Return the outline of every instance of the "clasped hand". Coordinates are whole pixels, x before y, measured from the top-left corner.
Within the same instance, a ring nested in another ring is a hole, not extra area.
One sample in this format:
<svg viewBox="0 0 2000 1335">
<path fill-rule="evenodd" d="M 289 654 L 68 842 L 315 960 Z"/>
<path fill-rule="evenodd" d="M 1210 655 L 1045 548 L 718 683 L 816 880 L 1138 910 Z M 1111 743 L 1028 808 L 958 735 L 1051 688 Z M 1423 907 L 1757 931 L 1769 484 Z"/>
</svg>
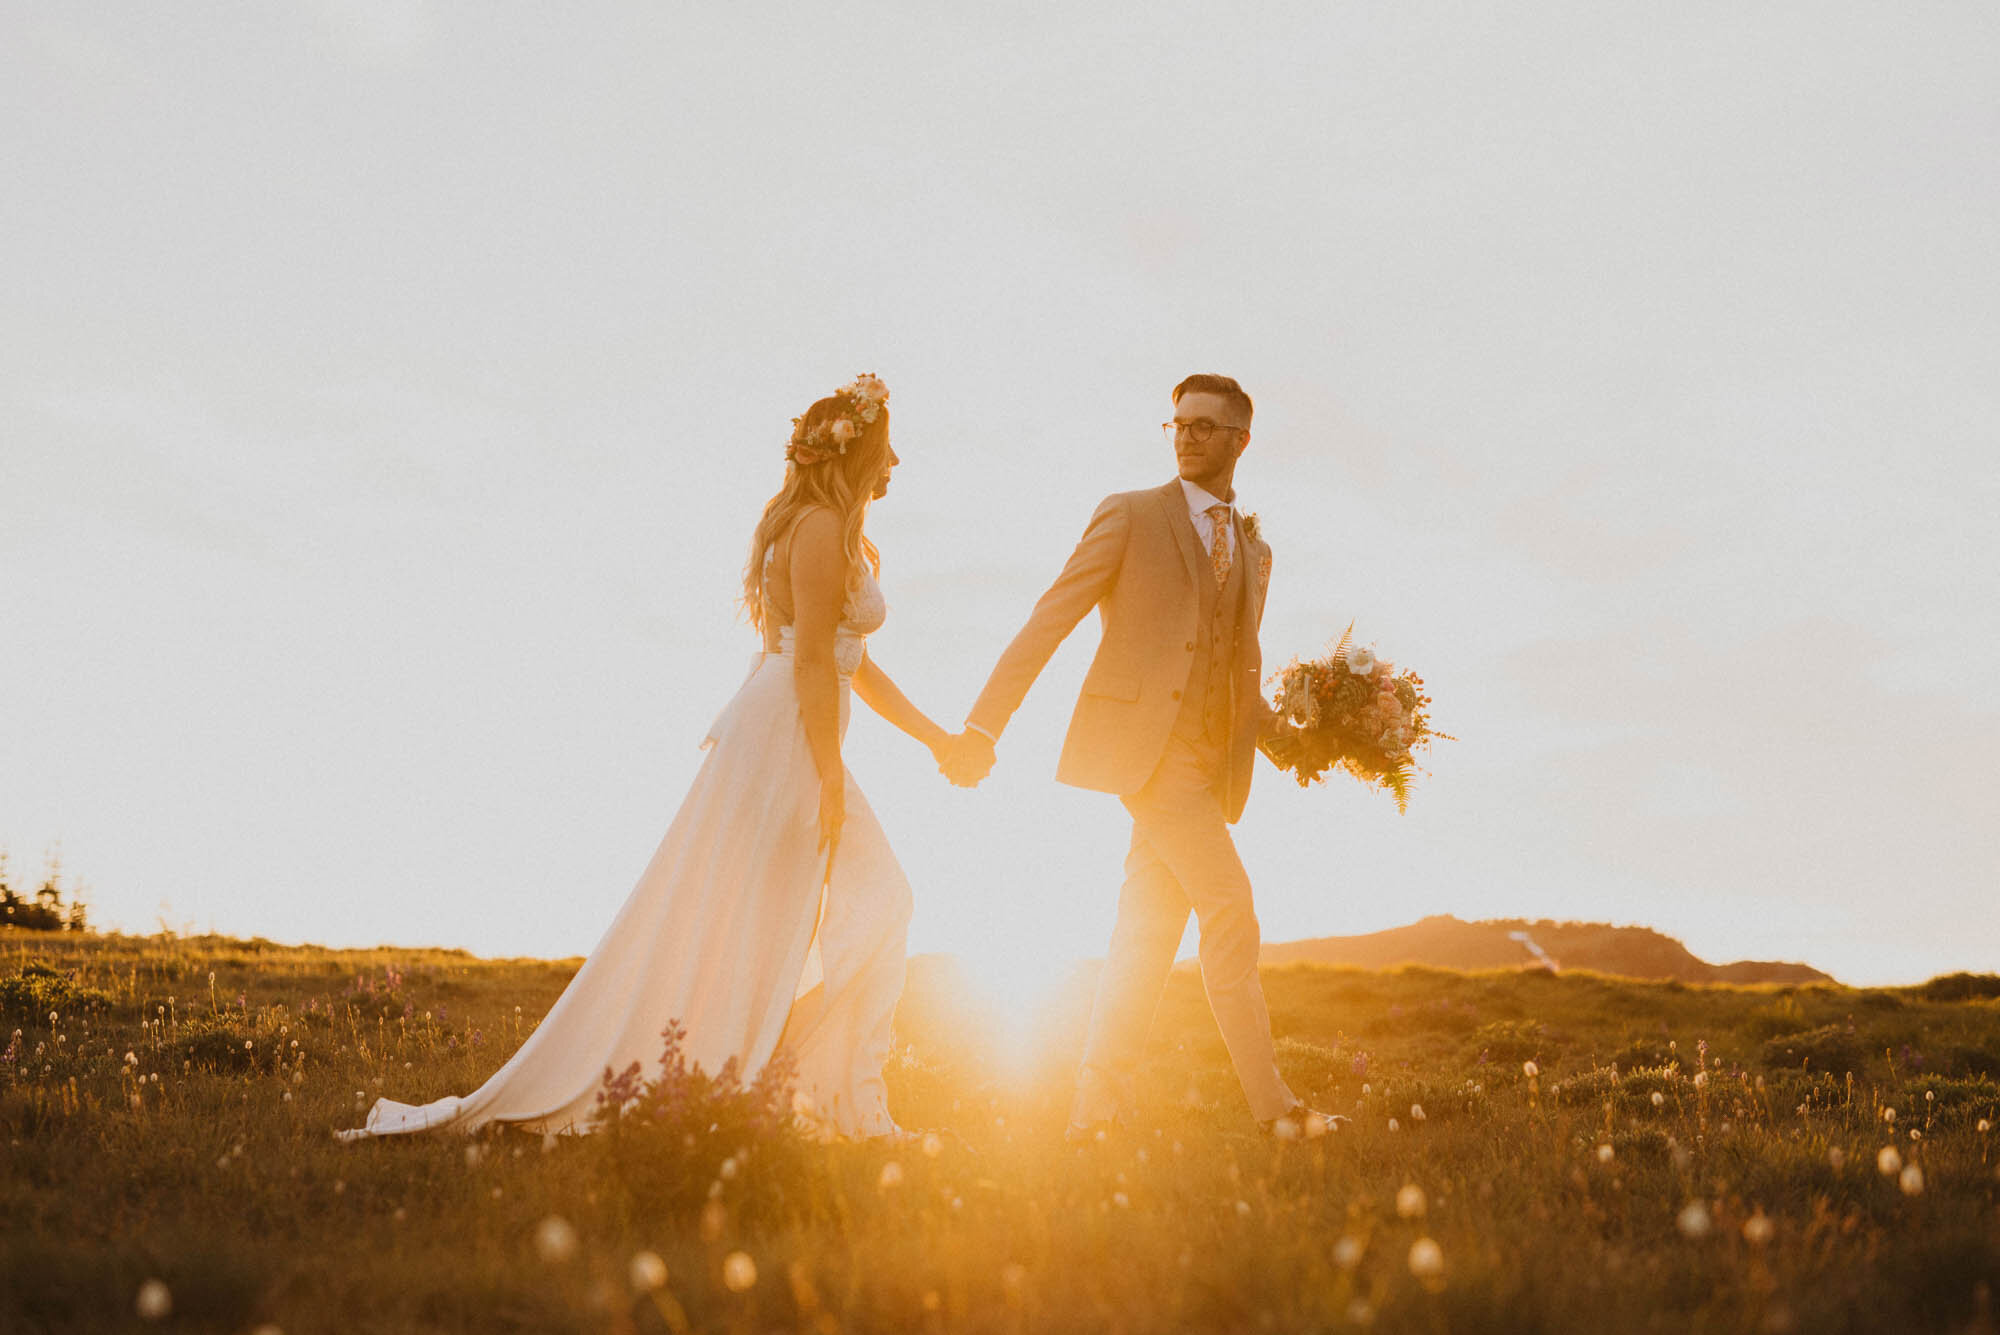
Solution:
<svg viewBox="0 0 2000 1335">
<path fill-rule="evenodd" d="M 976 731 L 969 729 L 946 738 L 932 750 L 939 764 L 939 771 L 954 785 L 973 789 L 991 772 L 996 760 L 995 746 L 991 739 Z"/>
</svg>

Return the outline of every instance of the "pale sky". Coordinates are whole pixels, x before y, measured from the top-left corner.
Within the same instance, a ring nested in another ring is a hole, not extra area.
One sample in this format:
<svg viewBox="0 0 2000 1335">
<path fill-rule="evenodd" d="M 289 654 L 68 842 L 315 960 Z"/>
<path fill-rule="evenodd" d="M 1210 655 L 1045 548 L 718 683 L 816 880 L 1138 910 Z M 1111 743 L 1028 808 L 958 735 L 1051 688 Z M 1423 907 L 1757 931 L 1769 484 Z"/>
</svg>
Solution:
<svg viewBox="0 0 2000 1335">
<path fill-rule="evenodd" d="M 1265 765 L 1239 835 L 1267 940 L 1374 930 L 1440 912 L 1655 925 L 1710 959 L 1788 957 L 1865 984 L 2000 967 L 2000 609 L 2000 11 L 1988 4 L 1091 6 L 322 4 L 0 6 L 0 837 L 26 876 L 56 840 L 105 927 L 192 927 L 292 941 L 461 945 L 486 955 L 586 953 L 642 870 L 702 757 L 696 744 L 755 649 L 733 603 L 751 524 L 779 480 L 790 416 L 863 369 L 887 379 L 902 470 L 871 518 L 892 615 L 872 651 L 919 703 L 954 727 L 1103 493 L 1166 481 L 1168 390 L 1191 370 L 1235 374 L 1259 401 L 1238 488 L 1277 551 L 1262 644 L 1273 667 L 1343 627 L 1428 677 L 1447 731 L 1408 815 L 1348 781 L 1303 793 Z M 1024 987 L 1105 946 L 1129 827 L 1115 799 L 1054 784 L 1055 754 L 1096 636 L 1093 619 L 1050 665 L 977 793 L 949 789 L 923 751 L 862 710 L 848 752 L 917 889 L 911 949 L 957 951 L 996 987 Z"/>
</svg>

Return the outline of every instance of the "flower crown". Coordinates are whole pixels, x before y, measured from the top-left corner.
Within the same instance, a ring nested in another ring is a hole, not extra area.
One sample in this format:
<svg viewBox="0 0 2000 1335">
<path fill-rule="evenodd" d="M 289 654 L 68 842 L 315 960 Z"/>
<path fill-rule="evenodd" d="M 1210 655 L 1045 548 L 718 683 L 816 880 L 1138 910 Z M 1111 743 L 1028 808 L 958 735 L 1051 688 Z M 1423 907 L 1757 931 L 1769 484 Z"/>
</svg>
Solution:
<svg viewBox="0 0 2000 1335">
<path fill-rule="evenodd" d="M 863 373 L 837 391 L 835 396 L 846 401 L 840 413 L 817 424 L 808 431 L 801 431 L 802 416 L 793 418 L 793 434 L 786 451 L 786 459 L 801 467 L 814 465 L 836 456 L 844 456 L 848 446 L 865 428 L 876 421 L 889 396 L 886 384 L 871 373 Z"/>
</svg>

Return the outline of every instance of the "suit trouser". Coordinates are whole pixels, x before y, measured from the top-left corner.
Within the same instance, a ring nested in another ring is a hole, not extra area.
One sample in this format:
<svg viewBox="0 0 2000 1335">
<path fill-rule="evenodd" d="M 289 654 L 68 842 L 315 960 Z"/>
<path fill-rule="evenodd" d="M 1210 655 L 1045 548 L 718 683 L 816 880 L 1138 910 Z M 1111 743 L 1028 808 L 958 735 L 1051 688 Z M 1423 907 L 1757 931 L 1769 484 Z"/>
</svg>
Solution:
<svg viewBox="0 0 2000 1335">
<path fill-rule="evenodd" d="M 1249 880 L 1231 838 L 1218 790 L 1226 759 L 1221 748 L 1174 735 L 1158 768 L 1140 791 L 1121 798 L 1135 821 L 1114 933 L 1095 996 L 1071 1120 L 1084 1125 L 1114 1118 L 1132 1101 L 1132 1077 L 1191 909 L 1200 925 L 1199 956 L 1207 997 L 1253 1115 L 1261 1121 L 1280 1117 L 1298 1102 L 1276 1069 L 1269 1015 L 1258 974 L 1260 937 Z"/>
</svg>

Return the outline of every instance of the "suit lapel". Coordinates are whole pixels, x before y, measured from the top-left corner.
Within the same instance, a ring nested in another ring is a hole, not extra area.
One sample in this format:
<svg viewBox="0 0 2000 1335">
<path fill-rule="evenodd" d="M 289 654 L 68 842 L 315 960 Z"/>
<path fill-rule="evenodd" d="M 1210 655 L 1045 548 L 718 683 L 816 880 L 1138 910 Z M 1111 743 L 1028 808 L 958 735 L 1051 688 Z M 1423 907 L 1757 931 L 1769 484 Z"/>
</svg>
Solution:
<svg viewBox="0 0 2000 1335">
<path fill-rule="evenodd" d="M 1200 544 L 1188 511 L 1186 495 L 1178 478 L 1156 492 L 1181 551 L 1189 578 L 1197 592 L 1202 588 L 1201 580 L 1206 574 L 1212 587 L 1213 581 L 1207 557 Z"/>
</svg>

